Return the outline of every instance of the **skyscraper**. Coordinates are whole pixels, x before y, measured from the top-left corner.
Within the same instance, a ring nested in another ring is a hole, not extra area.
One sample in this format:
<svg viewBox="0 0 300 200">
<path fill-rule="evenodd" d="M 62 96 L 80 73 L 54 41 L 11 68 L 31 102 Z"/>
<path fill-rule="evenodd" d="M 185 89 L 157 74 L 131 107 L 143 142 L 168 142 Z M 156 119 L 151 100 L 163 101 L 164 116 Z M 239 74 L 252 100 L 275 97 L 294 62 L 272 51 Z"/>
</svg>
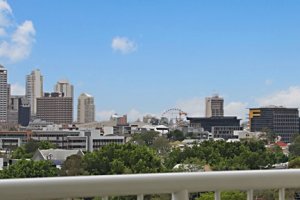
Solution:
<svg viewBox="0 0 300 200">
<path fill-rule="evenodd" d="M 79 96 L 78 101 L 78 108 L 77 119 L 78 123 L 85 123 L 94 122 L 95 120 L 95 110 L 94 99 L 91 95 L 84 93 L 83 93 Z"/>
<path fill-rule="evenodd" d="M 39 119 L 49 122 L 52 122 L 56 124 L 72 124 L 73 122 L 73 99 L 70 97 L 65 97 L 60 93 L 52 92 L 54 93 L 47 93 L 42 97 L 37 98 L 37 113 L 36 117 Z"/>
<path fill-rule="evenodd" d="M 72 97 L 73 99 L 73 85 L 72 85 L 66 80 L 62 80 L 58 81 L 56 85 L 54 87 L 54 91 L 56 92 L 63 93 L 64 95 L 64 97 Z"/>
<path fill-rule="evenodd" d="M 208 97 L 205 99 L 206 111 L 205 117 L 223 117 L 224 115 L 224 99 L 220 97 L 217 95 L 216 95 L 212 97 Z"/>
<path fill-rule="evenodd" d="M 32 71 L 30 75 L 27 75 L 26 80 L 26 97 L 28 101 L 31 108 L 31 115 L 35 116 L 37 111 L 37 98 L 39 98 L 43 96 L 43 77 L 41 74 L 40 70 L 37 69 L 37 70 Z"/>
<path fill-rule="evenodd" d="M 8 106 L 8 123 L 13 124 L 19 124 L 23 126 L 27 126 L 30 120 L 30 105 L 29 105 L 25 96 L 21 95 L 12 95 L 11 97 L 10 95 Z"/>
<path fill-rule="evenodd" d="M 5 123 L 7 122 L 8 108 L 8 103 L 9 87 L 7 83 L 7 71 L 1 64 L 0 66 L 0 123 Z"/>
</svg>

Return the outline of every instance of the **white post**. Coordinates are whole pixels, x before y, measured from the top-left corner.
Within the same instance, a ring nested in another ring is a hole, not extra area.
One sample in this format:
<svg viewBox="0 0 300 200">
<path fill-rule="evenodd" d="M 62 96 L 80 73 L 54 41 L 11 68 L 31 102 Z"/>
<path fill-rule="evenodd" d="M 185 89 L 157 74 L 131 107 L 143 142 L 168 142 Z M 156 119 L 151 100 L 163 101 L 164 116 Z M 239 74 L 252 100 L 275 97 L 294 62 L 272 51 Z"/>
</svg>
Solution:
<svg viewBox="0 0 300 200">
<path fill-rule="evenodd" d="M 189 198 L 189 194 L 187 190 L 183 190 L 179 192 L 172 193 L 172 200 L 188 200 Z"/>
<path fill-rule="evenodd" d="M 285 188 L 281 188 L 280 190 L 279 188 L 279 200 L 285 200 Z"/>
<path fill-rule="evenodd" d="M 247 200 L 253 200 L 253 190 L 251 189 L 252 190 L 248 190 L 247 193 Z"/>
<path fill-rule="evenodd" d="M 213 196 L 215 196 L 215 200 L 221 200 L 221 192 L 219 191 L 215 191 L 215 195 Z"/>
<path fill-rule="evenodd" d="M 142 194 L 138 195 L 137 196 L 137 200 L 144 200 L 144 195 Z"/>
</svg>

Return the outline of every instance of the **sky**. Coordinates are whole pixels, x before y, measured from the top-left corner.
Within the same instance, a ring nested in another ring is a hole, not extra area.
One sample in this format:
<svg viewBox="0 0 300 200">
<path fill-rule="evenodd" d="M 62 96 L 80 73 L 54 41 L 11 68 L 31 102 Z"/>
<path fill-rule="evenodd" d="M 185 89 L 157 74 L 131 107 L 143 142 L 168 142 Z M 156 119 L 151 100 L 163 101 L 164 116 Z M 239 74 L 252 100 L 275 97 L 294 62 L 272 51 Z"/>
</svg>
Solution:
<svg viewBox="0 0 300 200">
<path fill-rule="evenodd" d="M 232 0 L 192 0 L 188 1 L 170 0 L 161 1 L 155 0 L 113 0 L 109 1 L 97 0 L 54 0 L 50 1 L 32 0 L 0 0 L 0 63 L 7 68 L 13 94 L 25 94 L 25 76 L 35 69 L 40 69 L 44 77 L 44 91 L 52 91 L 57 80 L 68 79 L 75 86 L 75 105 L 74 114 L 76 118 L 76 100 L 82 92 L 90 93 L 95 99 L 97 120 L 104 120 L 114 113 L 127 114 L 130 120 L 134 120 L 146 114 L 153 114 L 157 116 L 169 108 L 180 108 L 191 116 L 204 116 L 204 97 L 218 94 L 225 99 L 225 115 L 235 115 L 246 120 L 247 108 L 271 105 L 294 107 L 300 107 L 300 2 L 296 0 L 254 0 L 250 1 Z"/>
</svg>

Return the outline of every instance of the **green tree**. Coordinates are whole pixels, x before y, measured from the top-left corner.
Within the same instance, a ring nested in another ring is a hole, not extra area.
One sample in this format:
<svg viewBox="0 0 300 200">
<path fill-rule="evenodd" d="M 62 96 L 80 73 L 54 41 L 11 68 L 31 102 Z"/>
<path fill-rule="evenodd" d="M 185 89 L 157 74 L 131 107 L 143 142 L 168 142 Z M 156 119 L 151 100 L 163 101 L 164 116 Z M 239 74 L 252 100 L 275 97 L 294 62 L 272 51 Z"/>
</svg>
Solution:
<svg viewBox="0 0 300 200">
<path fill-rule="evenodd" d="M 300 168 L 300 157 L 298 157 L 294 159 L 290 161 L 289 160 L 288 167 L 291 168 Z"/>
<path fill-rule="evenodd" d="M 27 159 L 32 158 L 37 149 L 45 149 L 56 148 L 56 145 L 55 145 L 48 141 L 41 141 L 29 140 L 25 145 L 17 148 L 17 149 L 13 151 L 12 156 L 13 159 Z"/>
<path fill-rule="evenodd" d="M 297 157 L 295 156 L 300 156 L 300 136 L 297 136 L 294 140 L 289 147 L 289 151 L 291 155 L 292 156 Z"/>
<path fill-rule="evenodd" d="M 179 130 L 173 130 L 175 131 L 170 131 L 167 135 L 170 140 L 177 141 L 182 141 L 186 138 L 185 137 L 183 132 Z"/>
<path fill-rule="evenodd" d="M 261 141 L 256 141 L 247 141 L 230 143 L 222 141 L 206 141 L 199 145 L 195 145 L 192 147 L 186 147 L 182 150 L 176 149 L 171 152 L 165 161 L 165 166 L 170 170 L 177 164 L 182 164 L 187 160 L 193 158 L 199 159 L 202 162 L 211 166 L 213 170 L 238 170 L 253 169 L 257 169 L 277 163 L 279 161 L 287 160 L 287 157 L 282 154 L 284 153 L 277 151 L 273 152 L 266 149 L 264 143 Z"/>
<path fill-rule="evenodd" d="M 60 174 L 63 176 L 74 176 L 85 175 L 89 174 L 84 170 L 83 160 L 82 156 L 76 154 L 74 155 L 69 156 L 63 164 L 61 169 Z"/>
<path fill-rule="evenodd" d="M 49 161 L 39 161 L 25 160 L 21 160 L 16 163 L 5 169 L 0 173 L 0 178 L 4 179 L 11 178 L 24 178 L 43 177 L 50 177 L 57 176 L 58 171 L 56 167 Z"/>
<path fill-rule="evenodd" d="M 277 136 L 278 135 L 274 133 L 270 128 L 264 127 L 261 131 L 267 134 L 265 136 L 267 141 L 269 144 L 271 143 L 274 143 L 275 140 Z"/>
<path fill-rule="evenodd" d="M 168 139 L 166 139 L 166 138 L 162 136 L 163 137 L 157 137 L 154 141 L 152 145 L 152 147 L 156 150 L 158 154 L 165 156 L 170 152 L 171 148 L 171 147 L 169 143 Z"/>
<path fill-rule="evenodd" d="M 235 191 L 228 191 L 224 192 L 221 192 L 221 199 L 224 200 L 245 200 L 247 196 L 245 192 Z M 214 200 L 214 193 L 212 192 L 207 192 L 209 193 L 204 193 L 198 198 L 195 200 Z"/>
<path fill-rule="evenodd" d="M 131 142 L 137 144 L 141 145 L 152 146 L 157 137 L 159 137 L 159 133 L 154 131 L 148 131 L 144 133 L 138 133 L 133 135 Z"/>
<path fill-rule="evenodd" d="M 155 151 L 147 147 L 129 143 L 122 145 L 113 144 L 105 146 L 98 150 L 91 153 L 86 154 L 84 157 L 84 163 L 85 169 L 89 174 L 94 175 L 118 174 L 139 173 L 156 173 L 164 171 L 161 161 Z"/>
</svg>

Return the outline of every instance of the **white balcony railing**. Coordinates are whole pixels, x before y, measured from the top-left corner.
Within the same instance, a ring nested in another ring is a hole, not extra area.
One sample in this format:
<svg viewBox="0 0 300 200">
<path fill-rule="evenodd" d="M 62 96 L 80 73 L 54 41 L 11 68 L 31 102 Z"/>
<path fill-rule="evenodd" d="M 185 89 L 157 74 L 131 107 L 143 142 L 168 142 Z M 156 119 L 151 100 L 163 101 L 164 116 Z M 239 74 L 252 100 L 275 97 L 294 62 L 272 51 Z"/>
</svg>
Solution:
<svg viewBox="0 0 300 200">
<path fill-rule="evenodd" d="M 0 199 L 10 200 L 21 199 L 35 200 L 36 199 L 52 199 L 76 197 L 89 197 L 100 196 L 106 199 L 110 196 L 137 195 L 137 200 L 142 200 L 144 194 L 158 194 L 171 193 L 173 200 L 187 200 L 189 192 L 214 191 L 216 200 L 220 200 L 220 191 L 236 190 L 247 191 L 247 200 L 253 199 L 253 190 L 270 189 L 279 189 L 279 200 L 285 200 L 285 188 L 300 188 L 300 170 L 255 170 L 253 171 L 234 171 L 212 172 L 188 173 L 145 174 L 125 175 L 99 176 L 56 177 L 52 178 L 13 179 L 0 180 Z"/>
</svg>

